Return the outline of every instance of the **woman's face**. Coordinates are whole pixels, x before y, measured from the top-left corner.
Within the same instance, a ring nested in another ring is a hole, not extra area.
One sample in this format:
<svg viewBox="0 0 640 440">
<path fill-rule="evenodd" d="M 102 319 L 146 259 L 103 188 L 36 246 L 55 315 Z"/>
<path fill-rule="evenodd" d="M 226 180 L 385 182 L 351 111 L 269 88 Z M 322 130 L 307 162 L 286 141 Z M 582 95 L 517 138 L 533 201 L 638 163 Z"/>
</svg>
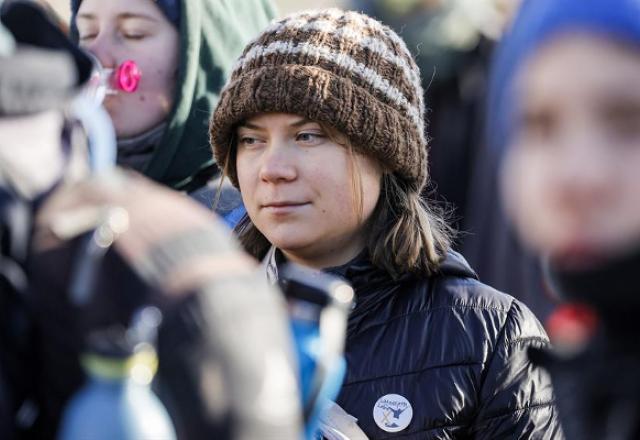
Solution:
<svg viewBox="0 0 640 440">
<path fill-rule="evenodd" d="M 563 36 L 540 49 L 521 70 L 517 90 L 522 105 L 514 138 L 503 168 L 503 191 L 508 209 L 524 239 L 538 251 L 574 265 L 588 265 L 603 257 L 626 251 L 640 242 L 640 51 L 601 38 L 580 34 Z"/>
<path fill-rule="evenodd" d="M 120 92 L 106 97 L 104 104 L 111 117 L 117 134 L 119 138 L 133 136 L 144 132 L 156 126 L 166 118 L 172 106 L 179 60 L 179 37 L 178 32 L 152 0 L 84 0 L 79 9 L 76 21 L 79 32 L 80 45 L 94 54 L 105 68 L 115 68 L 124 61 L 131 59 L 137 63 L 142 73 L 142 77 L 137 90 L 133 93 Z"/>
<path fill-rule="evenodd" d="M 346 147 L 333 141 L 319 124 L 293 114 L 268 113 L 249 118 L 237 129 L 237 175 L 244 204 L 254 225 L 291 260 L 311 267 L 322 268 L 346 263 L 363 249 L 365 236 L 364 224 L 374 210 L 379 196 L 382 171 L 377 161 L 356 153 L 351 155 Z M 362 213 L 360 209 L 353 183 L 359 174 L 362 191 Z"/>
</svg>

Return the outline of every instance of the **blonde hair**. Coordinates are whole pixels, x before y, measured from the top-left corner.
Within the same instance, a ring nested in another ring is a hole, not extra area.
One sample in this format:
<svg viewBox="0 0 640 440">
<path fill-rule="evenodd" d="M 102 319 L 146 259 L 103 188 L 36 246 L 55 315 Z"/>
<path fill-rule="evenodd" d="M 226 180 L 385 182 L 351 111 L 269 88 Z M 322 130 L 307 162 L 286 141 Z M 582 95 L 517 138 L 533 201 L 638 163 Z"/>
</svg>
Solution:
<svg viewBox="0 0 640 440">
<path fill-rule="evenodd" d="M 380 197 L 370 220 L 367 247 L 371 261 L 376 266 L 385 270 L 394 278 L 407 273 L 430 275 L 438 271 L 441 264 L 451 246 L 453 230 L 447 223 L 443 214 L 427 204 L 418 192 L 407 188 L 403 181 L 394 174 L 384 173 Z"/>
</svg>

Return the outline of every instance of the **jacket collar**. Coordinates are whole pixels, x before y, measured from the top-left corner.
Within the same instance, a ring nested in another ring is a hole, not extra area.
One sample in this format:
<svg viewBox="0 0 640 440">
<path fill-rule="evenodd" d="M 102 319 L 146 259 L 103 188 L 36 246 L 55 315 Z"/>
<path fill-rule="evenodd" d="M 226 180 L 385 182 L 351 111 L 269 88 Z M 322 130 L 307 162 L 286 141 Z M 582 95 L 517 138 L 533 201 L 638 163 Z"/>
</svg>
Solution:
<svg viewBox="0 0 640 440">
<path fill-rule="evenodd" d="M 363 251 L 357 256 L 346 264 L 326 269 L 325 271 L 349 280 L 353 283 L 352 279 L 368 278 L 371 282 L 375 272 L 383 273 L 383 271 L 374 267 L 368 259 L 367 251 Z M 449 251 L 438 272 L 438 276 L 448 276 L 467 277 L 478 279 L 478 276 L 465 259 L 460 253 L 453 251 Z M 286 261 L 284 257 L 276 247 L 272 246 L 263 260 L 262 265 L 268 280 L 274 285 L 278 279 L 278 265 L 282 264 Z"/>
<path fill-rule="evenodd" d="M 370 262 L 367 251 L 363 251 L 349 262 L 343 265 L 326 269 L 326 272 L 343 278 L 351 284 L 356 294 L 352 311 L 349 318 L 347 336 L 352 337 L 364 329 L 367 324 L 372 322 L 369 318 L 388 303 L 390 299 L 405 292 L 405 282 L 420 281 L 414 274 L 408 274 L 394 280 L 384 271 L 376 267 Z M 434 277 L 466 277 L 477 278 L 477 276 L 462 256 L 458 252 L 450 251 L 441 265 L 438 273 L 422 282 L 427 282 Z M 276 247 L 271 247 L 261 264 L 270 283 L 274 284 L 278 283 L 278 267 L 286 261 L 281 252 Z"/>
<path fill-rule="evenodd" d="M 450 250 L 447 255 L 446 259 L 442 263 L 439 270 L 438 275 L 445 276 L 467 277 L 471 278 L 478 279 L 478 275 L 476 273 L 470 266 L 464 257 L 460 253 Z"/>
</svg>

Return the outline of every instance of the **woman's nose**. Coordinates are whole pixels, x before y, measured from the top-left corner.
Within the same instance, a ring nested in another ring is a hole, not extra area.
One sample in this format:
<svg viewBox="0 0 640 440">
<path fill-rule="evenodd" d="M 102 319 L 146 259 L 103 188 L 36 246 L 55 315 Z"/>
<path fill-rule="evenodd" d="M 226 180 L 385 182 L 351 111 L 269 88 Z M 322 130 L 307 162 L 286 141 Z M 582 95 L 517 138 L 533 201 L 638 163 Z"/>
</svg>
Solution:
<svg viewBox="0 0 640 440">
<path fill-rule="evenodd" d="M 81 46 L 95 56 L 98 60 L 103 68 L 115 68 L 117 64 L 117 60 L 115 55 L 113 46 L 108 40 L 107 35 L 99 34 L 88 43 L 81 44 Z"/>
<path fill-rule="evenodd" d="M 259 173 L 260 179 L 266 182 L 273 183 L 285 182 L 295 180 L 298 174 L 297 168 L 294 155 L 286 146 L 272 144 L 268 146 L 261 159 L 261 164 Z"/>
</svg>

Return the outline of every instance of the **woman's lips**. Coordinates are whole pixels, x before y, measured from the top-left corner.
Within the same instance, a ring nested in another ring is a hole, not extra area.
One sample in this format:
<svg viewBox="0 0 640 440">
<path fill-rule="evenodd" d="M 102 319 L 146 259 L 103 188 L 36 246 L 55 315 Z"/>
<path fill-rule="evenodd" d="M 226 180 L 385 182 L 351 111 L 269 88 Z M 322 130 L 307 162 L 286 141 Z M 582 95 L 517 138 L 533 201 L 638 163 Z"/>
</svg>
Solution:
<svg viewBox="0 0 640 440">
<path fill-rule="evenodd" d="M 287 214 L 295 211 L 309 204 L 309 202 L 273 202 L 262 205 L 262 209 L 273 214 Z"/>
</svg>

